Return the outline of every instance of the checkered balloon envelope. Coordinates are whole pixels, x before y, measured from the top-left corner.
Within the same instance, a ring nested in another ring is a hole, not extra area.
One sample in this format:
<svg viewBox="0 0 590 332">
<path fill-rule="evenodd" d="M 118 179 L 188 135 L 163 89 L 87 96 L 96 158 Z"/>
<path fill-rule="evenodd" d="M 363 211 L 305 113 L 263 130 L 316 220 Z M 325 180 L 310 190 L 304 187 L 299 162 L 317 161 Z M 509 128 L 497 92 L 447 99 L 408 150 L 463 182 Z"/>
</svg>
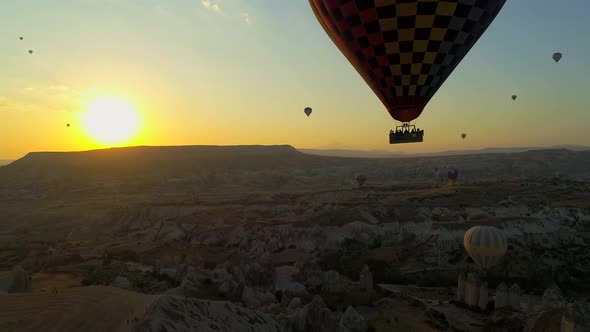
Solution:
<svg viewBox="0 0 590 332">
<path fill-rule="evenodd" d="M 482 35 L 500 11 L 506 0 L 313 0 L 309 0 L 312 10 L 326 33 L 381 100 L 393 118 L 402 122 L 408 122 L 417 118 L 429 101 L 468 52 Z"/>
</svg>

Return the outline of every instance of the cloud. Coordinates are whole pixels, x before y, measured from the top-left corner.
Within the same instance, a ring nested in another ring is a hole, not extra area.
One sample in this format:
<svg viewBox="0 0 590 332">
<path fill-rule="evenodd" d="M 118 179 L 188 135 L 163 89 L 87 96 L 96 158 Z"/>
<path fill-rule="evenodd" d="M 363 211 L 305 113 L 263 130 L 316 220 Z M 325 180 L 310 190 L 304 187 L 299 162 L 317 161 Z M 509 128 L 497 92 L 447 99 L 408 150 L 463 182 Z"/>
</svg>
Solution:
<svg viewBox="0 0 590 332">
<path fill-rule="evenodd" d="M 221 8 L 217 2 L 213 0 L 201 0 L 201 2 L 202 6 L 208 10 L 224 15 L 227 13 L 223 12 L 222 12 Z M 252 23 L 251 16 L 247 13 L 241 13 L 240 15 L 243 22 L 249 25 Z"/>
<path fill-rule="evenodd" d="M 20 90 L 20 95 L 14 96 L 15 98 L 0 96 L 0 112 L 5 111 L 16 112 L 39 111 L 75 111 L 81 109 L 82 101 L 91 97 L 97 92 L 94 88 L 84 89 L 77 89 L 67 85 L 38 85 L 26 87 Z"/>
<path fill-rule="evenodd" d="M 251 19 L 249 14 L 247 13 L 242 13 L 241 15 L 243 19 L 244 22 L 249 25 L 251 24 Z"/>
<path fill-rule="evenodd" d="M 15 100 L 9 98 L 5 96 L 0 96 L 0 113 L 5 112 L 28 112 L 41 111 L 47 109 L 41 105 L 32 103 L 22 102 Z"/>
<path fill-rule="evenodd" d="M 202 6 L 209 10 L 211 10 L 215 12 L 221 12 L 221 10 L 220 6 L 216 3 L 210 0 L 201 0 Z"/>
<path fill-rule="evenodd" d="M 71 87 L 67 85 L 51 85 L 47 86 L 31 86 L 21 89 L 20 93 L 27 98 L 31 98 L 35 100 L 41 101 L 45 103 L 56 103 L 61 104 L 70 102 L 75 99 L 79 92 Z"/>
</svg>

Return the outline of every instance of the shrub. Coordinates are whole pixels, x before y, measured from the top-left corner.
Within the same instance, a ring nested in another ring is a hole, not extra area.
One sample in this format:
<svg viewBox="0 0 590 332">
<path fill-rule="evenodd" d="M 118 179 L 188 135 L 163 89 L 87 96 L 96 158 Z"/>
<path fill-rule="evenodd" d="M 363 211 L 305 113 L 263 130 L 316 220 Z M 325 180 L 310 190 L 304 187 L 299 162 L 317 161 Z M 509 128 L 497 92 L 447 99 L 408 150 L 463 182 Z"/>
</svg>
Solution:
<svg viewBox="0 0 590 332">
<path fill-rule="evenodd" d="M 209 259 L 206 259 L 204 263 L 204 267 L 209 270 L 214 270 L 217 266 L 217 262 L 213 260 Z"/>
<path fill-rule="evenodd" d="M 275 297 L 276 297 L 278 302 L 280 303 L 282 299 L 283 293 L 281 290 L 277 290 L 275 293 Z"/>
<path fill-rule="evenodd" d="M 348 256 L 357 257 L 362 256 L 367 253 L 368 249 L 367 245 L 357 240 L 349 238 L 346 238 L 343 242 L 340 249 L 342 256 Z"/>
<path fill-rule="evenodd" d="M 333 251 L 327 251 L 322 254 L 319 259 L 318 263 L 322 268 L 324 270 L 337 270 L 339 267 L 340 257 L 341 257 L 340 253 Z"/>
<path fill-rule="evenodd" d="M 138 254 L 134 251 L 129 249 L 126 249 L 116 254 L 116 258 L 117 257 L 122 260 L 127 261 L 139 262 L 140 258 Z"/>
<path fill-rule="evenodd" d="M 94 284 L 95 282 L 94 278 L 90 276 L 85 278 L 81 281 L 81 285 L 85 286 L 89 286 Z"/>
<path fill-rule="evenodd" d="M 371 304 L 375 297 L 375 293 L 368 291 L 350 291 L 344 295 L 344 304 L 351 305 L 355 307 L 358 306 Z"/>
<path fill-rule="evenodd" d="M 106 266 L 110 265 L 114 257 L 113 256 L 111 253 L 107 253 L 107 254 L 103 256 L 102 266 Z"/>
</svg>

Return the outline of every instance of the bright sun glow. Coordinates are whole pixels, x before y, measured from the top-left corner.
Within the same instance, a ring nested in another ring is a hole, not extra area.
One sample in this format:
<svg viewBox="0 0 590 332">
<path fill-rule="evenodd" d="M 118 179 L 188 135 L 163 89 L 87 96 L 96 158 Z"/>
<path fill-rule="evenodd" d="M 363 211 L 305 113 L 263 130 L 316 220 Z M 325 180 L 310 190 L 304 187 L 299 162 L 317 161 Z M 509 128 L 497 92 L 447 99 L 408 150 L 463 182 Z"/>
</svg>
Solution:
<svg viewBox="0 0 590 332">
<path fill-rule="evenodd" d="M 85 131 L 98 143 L 112 146 L 115 145 L 122 145 L 128 143 L 138 132 L 140 125 L 140 120 L 133 104 L 123 99 L 112 96 L 102 96 L 89 101 L 82 115 L 82 121 Z"/>
</svg>

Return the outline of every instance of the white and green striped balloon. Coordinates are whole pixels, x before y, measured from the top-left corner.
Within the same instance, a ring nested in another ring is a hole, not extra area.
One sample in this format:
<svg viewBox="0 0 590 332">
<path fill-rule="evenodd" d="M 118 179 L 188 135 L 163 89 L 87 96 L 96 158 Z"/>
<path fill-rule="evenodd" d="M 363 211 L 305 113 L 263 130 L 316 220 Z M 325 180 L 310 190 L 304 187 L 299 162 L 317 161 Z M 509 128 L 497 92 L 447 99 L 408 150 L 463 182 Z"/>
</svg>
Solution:
<svg viewBox="0 0 590 332">
<path fill-rule="evenodd" d="M 507 238 L 503 232 L 497 228 L 490 226 L 476 226 L 471 228 L 465 233 L 464 240 L 464 246 L 467 252 L 474 261 L 481 267 L 486 270 L 498 263 L 505 254 L 507 250 Z"/>
</svg>

